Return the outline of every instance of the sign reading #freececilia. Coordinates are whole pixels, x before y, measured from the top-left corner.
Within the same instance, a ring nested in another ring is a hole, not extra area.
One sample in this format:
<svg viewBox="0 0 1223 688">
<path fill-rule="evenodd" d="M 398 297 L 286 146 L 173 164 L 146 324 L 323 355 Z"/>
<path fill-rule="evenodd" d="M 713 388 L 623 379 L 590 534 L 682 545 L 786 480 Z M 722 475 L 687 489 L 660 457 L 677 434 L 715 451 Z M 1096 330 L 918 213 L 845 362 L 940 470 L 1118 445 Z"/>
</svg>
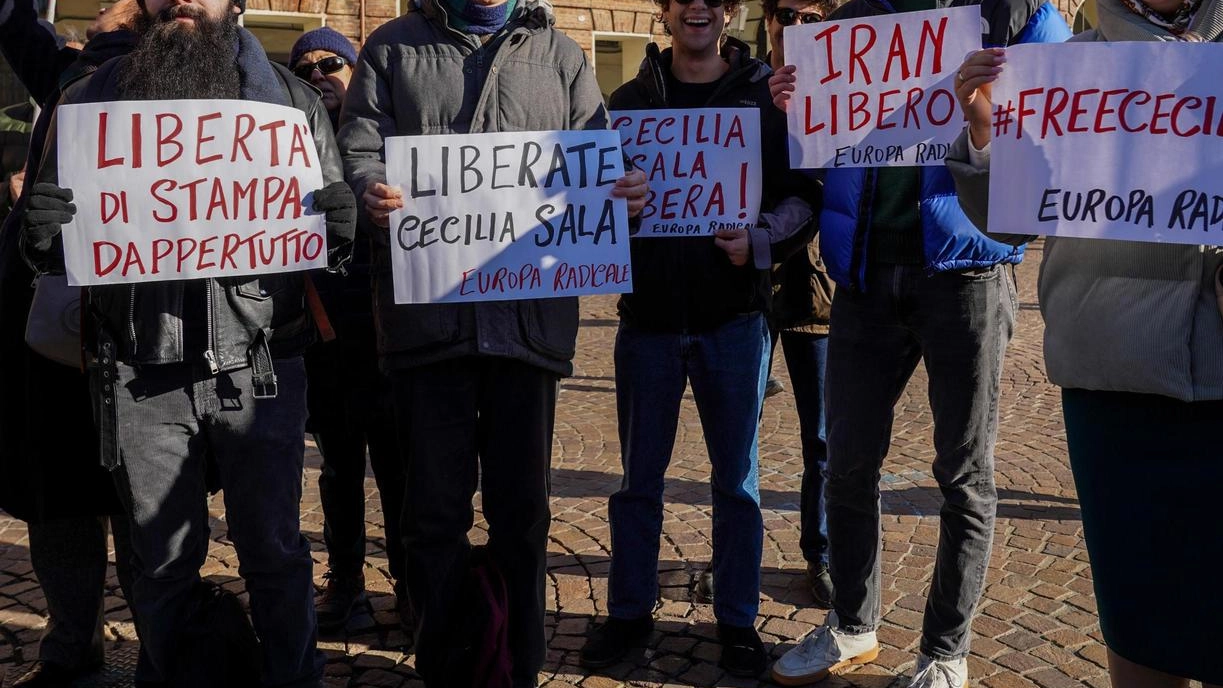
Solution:
<svg viewBox="0 0 1223 688">
<path fill-rule="evenodd" d="M 617 133 L 607 130 L 550 132 L 520 132 L 390 137 L 386 141 L 387 182 L 402 189 L 404 207 L 391 213 L 389 235 L 396 303 L 411 304 L 545 298 L 631 291 L 627 202 L 609 194 L 625 168 Z"/>
<path fill-rule="evenodd" d="M 759 110 L 753 108 L 694 109 L 617 111 L 612 113 L 612 127 L 621 133 L 625 154 L 633 164 L 648 175 L 649 187 L 637 237 L 655 237 L 709 235 L 721 229 L 753 229 L 758 219 L 761 195 L 761 147 Z"/>
<path fill-rule="evenodd" d="M 1193 244 L 1223 245 L 1223 83 L 1219 78 L 1223 44 L 1121 42 L 1018 46 L 1007 49 L 1007 65 L 993 89 L 989 231 L 993 232 Z"/>
<path fill-rule="evenodd" d="M 796 67 L 797 84 L 787 109 L 791 167 L 798 169 L 818 168 L 940 165 L 964 122 L 953 91 L 956 71 L 967 54 L 981 47 L 981 15 L 977 5 L 790 26 L 783 29 L 787 57 Z"/>
<path fill-rule="evenodd" d="M 65 105 L 57 110 L 59 186 L 73 190 L 77 214 L 62 230 L 67 274 L 70 285 L 93 285 L 272 273 L 326 267 L 325 217 L 310 210 L 313 192 L 324 184 L 312 133 L 301 111 L 290 107 L 236 100 L 176 100 L 172 101 L 126 101 Z"/>
</svg>

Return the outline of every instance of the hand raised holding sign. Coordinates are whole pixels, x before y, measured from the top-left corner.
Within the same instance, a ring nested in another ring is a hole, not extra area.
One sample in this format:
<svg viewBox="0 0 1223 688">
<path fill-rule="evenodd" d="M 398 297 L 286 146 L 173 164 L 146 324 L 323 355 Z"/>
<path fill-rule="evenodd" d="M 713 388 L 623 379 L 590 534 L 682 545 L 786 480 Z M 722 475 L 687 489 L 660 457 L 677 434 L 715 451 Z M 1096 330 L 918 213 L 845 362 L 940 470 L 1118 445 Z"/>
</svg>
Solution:
<svg viewBox="0 0 1223 688">
<path fill-rule="evenodd" d="M 796 90 L 796 67 L 792 65 L 785 65 L 777 70 L 769 79 L 768 83 L 771 97 L 775 106 L 782 111 L 786 111 L 793 92 Z"/>
<path fill-rule="evenodd" d="M 969 132 L 973 146 L 980 149 L 991 141 L 992 83 L 997 80 L 1005 62 L 1005 51 L 1001 48 L 989 48 L 970 54 L 958 70 L 955 80 L 956 96 L 968 122 Z"/>
<path fill-rule="evenodd" d="M 371 222 L 377 226 L 389 229 L 389 218 L 391 211 L 404 208 L 402 192 L 398 187 L 380 183 L 375 183 L 367 187 L 363 195 L 363 201 Z"/>
<path fill-rule="evenodd" d="M 727 255 L 731 263 L 737 267 L 741 267 L 747 264 L 750 258 L 750 243 L 748 230 L 742 228 L 718 230 L 714 235 L 715 245 L 722 249 Z"/>
</svg>

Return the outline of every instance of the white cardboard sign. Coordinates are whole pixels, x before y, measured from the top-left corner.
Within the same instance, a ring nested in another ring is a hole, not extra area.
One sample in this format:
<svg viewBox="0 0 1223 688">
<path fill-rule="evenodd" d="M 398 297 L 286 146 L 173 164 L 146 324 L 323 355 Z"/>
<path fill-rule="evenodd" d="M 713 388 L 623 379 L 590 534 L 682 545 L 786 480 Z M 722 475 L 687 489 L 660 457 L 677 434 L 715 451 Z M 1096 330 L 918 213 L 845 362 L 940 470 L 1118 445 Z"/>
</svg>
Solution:
<svg viewBox="0 0 1223 688">
<path fill-rule="evenodd" d="M 711 234 L 721 229 L 754 229 L 759 216 L 761 193 L 761 147 L 759 110 L 755 108 L 691 109 L 619 111 L 612 113 L 612 127 L 620 133 L 625 154 L 635 166 L 647 174 L 650 187 L 641 216 L 641 227 L 634 237 L 661 237 Z"/>
<path fill-rule="evenodd" d="M 787 109 L 791 167 L 797 169 L 847 167 L 941 165 L 949 147 L 963 127 L 963 118 L 956 101 L 953 81 L 964 56 L 981 48 L 981 19 L 979 7 L 969 6 L 937 10 L 909 12 L 785 27 L 784 32 L 787 60 L 796 66 L 797 85 Z"/>
<path fill-rule="evenodd" d="M 990 231 L 997 232 L 1176 243 L 1223 245 L 1223 83 L 1219 79 L 1219 66 L 1223 64 L 1223 44 L 1121 42 L 1018 46 L 1007 49 L 1007 65 L 993 89 L 993 138 L 991 146 Z"/>
<path fill-rule="evenodd" d="M 66 105 L 57 109 L 59 186 L 73 190 L 76 215 L 62 230 L 68 280 L 70 285 L 93 285 L 287 272 L 327 266 L 325 217 L 310 210 L 314 192 L 324 185 L 314 138 L 303 113 L 295 108 L 238 100 L 175 100 L 171 101 L 125 101 Z"/>
<path fill-rule="evenodd" d="M 386 139 L 387 183 L 401 188 L 405 206 L 390 215 L 390 240 L 396 304 L 439 303 L 543 298 L 631 291 L 627 202 L 609 194 L 624 169 L 618 134 L 608 130 L 550 132 L 519 132 L 391 137 Z"/>
</svg>

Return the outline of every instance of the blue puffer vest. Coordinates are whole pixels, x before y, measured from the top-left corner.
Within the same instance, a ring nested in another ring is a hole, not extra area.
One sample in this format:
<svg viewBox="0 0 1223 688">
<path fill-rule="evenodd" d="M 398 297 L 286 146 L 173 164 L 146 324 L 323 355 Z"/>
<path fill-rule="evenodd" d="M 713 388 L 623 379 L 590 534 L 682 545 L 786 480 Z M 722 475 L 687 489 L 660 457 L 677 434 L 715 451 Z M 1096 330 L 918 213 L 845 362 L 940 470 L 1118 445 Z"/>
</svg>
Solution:
<svg viewBox="0 0 1223 688">
<path fill-rule="evenodd" d="M 923 237 L 924 267 L 928 273 L 1019 263 L 1023 259 L 1024 249 L 995 241 L 978 231 L 960 208 L 951 175 L 944 165 L 920 168 L 920 213 Z M 820 250 L 830 276 L 841 287 L 862 289 L 865 282 L 867 253 L 877 176 L 875 168 L 835 168 L 825 170 L 824 205 L 820 220 Z M 983 35 L 983 45 L 990 46 L 1040 42 L 1063 42 L 1071 36 L 1070 28 L 1052 4 L 1033 0 L 987 0 L 981 3 L 982 15 L 990 25 L 990 31 Z M 894 12 L 887 0 L 855 0 L 842 8 L 829 19 L 840 19 Z M 978 4 L 971 1 L 950 4 Z"/>
</svg>

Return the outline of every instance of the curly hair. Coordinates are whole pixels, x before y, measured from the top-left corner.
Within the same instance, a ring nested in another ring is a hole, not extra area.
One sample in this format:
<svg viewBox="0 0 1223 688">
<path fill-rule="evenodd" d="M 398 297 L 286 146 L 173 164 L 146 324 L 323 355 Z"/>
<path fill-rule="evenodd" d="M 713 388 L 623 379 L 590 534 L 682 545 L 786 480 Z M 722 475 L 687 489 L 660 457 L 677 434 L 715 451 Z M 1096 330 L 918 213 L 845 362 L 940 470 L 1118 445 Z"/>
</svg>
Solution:
<svg viewBox="0 0 1223 688">
<path fill-rule="evenodd" d="M 722 6 L 725 10 L 725 17 L 733 17 L 743 4 L 744 0 L 723 0 Z M 663 24 L 669 35 L 669 29 L 662 20 L 661 16 L 666 10 L 672 0 L 653 0 L 654 4 L 658 7 L 659 11 L 658 20 Z M 777 0 L 773 0 L 775 5 Z"/>
<path fill-rule="evenodd" d="M 820 7 L 822 14 L 826 17 L 830 14 L 842 4 L 845 0 L 817 0 L 816 4 Z M 762 9 L 765 19 L 771 18 L 777 11 L 779 4 L 779 0 L 761 0 Z"/>
</svg>

